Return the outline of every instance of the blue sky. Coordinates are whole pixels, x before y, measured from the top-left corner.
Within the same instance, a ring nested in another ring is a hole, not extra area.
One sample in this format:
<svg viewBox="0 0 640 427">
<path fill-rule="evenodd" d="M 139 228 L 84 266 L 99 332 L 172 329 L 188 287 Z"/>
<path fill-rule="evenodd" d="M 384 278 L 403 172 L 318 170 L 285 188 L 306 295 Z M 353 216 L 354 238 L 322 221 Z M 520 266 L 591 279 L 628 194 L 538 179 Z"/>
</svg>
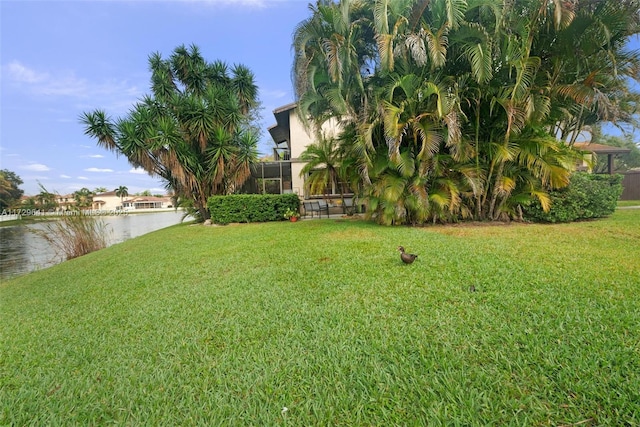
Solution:
<svg viewBox="0 0 640 427">
<path fill-rule="evenodd" d="M 290 69 L 292 64 L 291 40 L 295 26 L 310 15 L 307 0 L 95 1 L 58 1 L 0 0 L 0 81 L 0 169 L 9 169 L 21 177 L 26 195 L 39 193 L 38 181 L 53 193 L 66 194 L 84 188 L 106 187 L 109 191 L 125 184 L 131 193 L 150 190 L 154 193 L 165 193 L 161 181 L 133 168 L 126 160 L 97 146 L 94 140 L 86 137 L 78 118 L 81 113 L 99 108 L 106 110 L 113 117 L 124 116 L 132 105 L 149 91 L 148 55 L 158 51 L 166 58 L 178 45 L 197 45 L 208 62 L 220 59 L 230 64 L 243 63 L 255 73 L 263 108 L 261 152 L 267 154 L 273 146 L 266 128 L 276 122 L 271 111 L 294 100 Z"/>
<path fill-rule="evenodd" d="M 159 51 L 165 58 L 179 45 L 197 44 L 207 61 L 222 60 L 230 64 L 241 63 L 249 67 L 255 74 L 263 107 L 260 152 L 270 154 L 272 143 L 266 128 L 274 123 L 273 110 L 294 100 L 291 78 L 292 53 L 291 42 L 295 26 L 310 15 L 307 0 L 175 0 L 171 1 L 127 0 L 96 1 L 92 0 L 0 0 L 0 169 L 8 169 L 18 174 L 24 182 L 21 187 L 28 196 L 39 193 L 38 181 L 53 193 L 68 194 L 85 186 L 91 190 L 101 186 L 111 190 L 125 184 L 131 194 L 149 189 L 154 193 L 165 193 L 161 181 L 131 167 L 126 159 L 98 147 L 93 139 L 86 137 L 78 118 L 82 112 L 102 108 L 113 117 L 125 116 L 130 107 L 149 91 L 148 55 Z M 631 43 L 634 48 L 640 46 L 637 38 Z"/>
</svg>

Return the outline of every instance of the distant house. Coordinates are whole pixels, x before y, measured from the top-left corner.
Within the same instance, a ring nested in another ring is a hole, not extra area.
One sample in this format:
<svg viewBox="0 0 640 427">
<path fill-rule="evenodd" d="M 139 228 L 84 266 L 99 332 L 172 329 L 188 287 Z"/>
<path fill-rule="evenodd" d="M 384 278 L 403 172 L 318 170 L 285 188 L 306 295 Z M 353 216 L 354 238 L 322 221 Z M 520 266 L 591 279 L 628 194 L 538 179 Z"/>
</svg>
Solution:
<svg viewBox="0 0 640 427">
<path fill-rule="evenodd" d="M 57 210 L 68 210 L 72 208 L 76 205 L 76 201 L 74 195 L 72 194 L 67 194 L 65 195 L 56 195 L 55 200 L 58 206 Z"/>
<path fill-rule="evenodd" d="M 171 197 L 138 196 L 124 200 L 123 205 L 123 209 L 128 210 L 154 209 L 171 208 L 173 207 L 173 202 Z"/>
<path fill-rule="evenodd" d="M 614 155 L 627 154 L 632 150 L 626 148 L 610 146 L 588 142 L 578 142 L 574 144 L 575 148 L 595 154 L 597 156 L 606 155 L 608 160 L 608 174 L 614 174 L 613 162 Z M 578 170 L 588 170 L 588 167 L 586 163 L 582 163 L 584 164 L 578 165 Z"/>
<path fill-rule="evenodd" d="M 121 197 L 117 196 L 115 191 L 106 192 L 93 195 L 92 210 L 116 210 L 121 208 Z"/>
<path fill-rule="evenodd" d="M 122 209 L 127 210 L 153 209 L 168 208 L 174 207 L 171 197 L 139 196 L 128 197 L 123 199 L 119 196 L 117 196 L 115 191 L 111 191 L 94 195 L 92 209 L 97 210 L 118 210 Z"/>
</svg>

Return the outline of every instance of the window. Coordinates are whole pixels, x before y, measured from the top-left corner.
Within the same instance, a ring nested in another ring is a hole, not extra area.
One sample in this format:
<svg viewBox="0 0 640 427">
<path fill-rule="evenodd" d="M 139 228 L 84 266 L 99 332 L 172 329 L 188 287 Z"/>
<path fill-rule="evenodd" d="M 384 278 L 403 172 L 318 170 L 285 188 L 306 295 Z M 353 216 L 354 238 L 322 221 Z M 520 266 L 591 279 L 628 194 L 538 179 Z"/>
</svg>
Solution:
<svg viewBox="0 0 640 427">
<path fill-rule="evenodd" d="M 334 196 L 340 196 L 342 189 L 343 195 L 353 195 L 353 191 L 350 187 L 348 183 L 340 181 L 332 181 L 327 187 L 324 194 L 309 194 L 308 197 L 313 197 Z M 305 181 L 309 179 L 310 174 L 306 174 Z M 322 169 L 317 169 L 310 173 L 317 171 L 322 171 Z"/>
</svg>

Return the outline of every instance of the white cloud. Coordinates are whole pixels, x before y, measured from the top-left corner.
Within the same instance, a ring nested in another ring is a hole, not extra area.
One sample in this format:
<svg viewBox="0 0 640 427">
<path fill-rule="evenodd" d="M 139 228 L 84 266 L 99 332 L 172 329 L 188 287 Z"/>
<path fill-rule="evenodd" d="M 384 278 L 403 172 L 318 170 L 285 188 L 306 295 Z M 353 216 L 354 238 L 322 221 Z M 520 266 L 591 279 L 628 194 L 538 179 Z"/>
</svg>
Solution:
<svg viewBox="0 0 640 427">
<path fill-rule="evenodd" d="M 97 168 L 94 167 L 90 168 L 84 169 L 84 171 L 89 172 L 104 173 L 113 172 L 113 170 L 112 169 L 104 168 Z"/>
<path fill-rule="evenodd" d="M 89 178 L 87 177 L 82 176 L 78 176 L 77 179 L 84 180 L 89 180 Z"/>
<path fill-rule="evenodd" d="M 82 157 L 95 158 L 104 158 L 105 156 L 98 154 L 93 155 L 84 156 Z"/>
<path fill-rule="evenodd" d="M 3 68 L 7 71 L 8 78 L 15 83 L 26 86 L 26 90 L 33 95 L 55 97 L 66 97 L 82 99 L 84 103 L 88 100 L 100 99 L 111 108 L 121 109 L 130 107 L 142 95 L 142 91 L 135 85 L 126 80 L 109 80 L 101 82 L 92 82 L 84 78 L 76 76 L 74 72 L 45 72 L 33 69 L 17 61 L 13 61 Z M 93 108 L 96 105 L 80 105 L 80 109 Z"/>
<path fill-rule="evenodd" d="M 62 174 L 58 177 L 65 179 L 69 179 L 73 177 L 66 175 Z"/>
<path fill-rule="evenodd" d="M 134 174 L 147 174 L 147 173 L 144 169 L 138 168 L 131 168 L 133 169 L 129 170 L 129 173 Z"/>
<path fill-rule="evenodd" d="M 34 172 L 43 172 L 48 171 L 51 169 L 49 167 L 43 164 L 33 163 L 26 166 L 22 167 L 22 169 Z"/>
<path fill-rule="evenodd" d="M 289 96 L 289 92 L 283 90 L 279 90 L 278 89 L 274 90 L 260 90 L 262 97 L 267 97 L 279 99 Z"/>
<path fill-rule="evenodd" d="M 41 82 L 47 79 L 48 75 L 45 73 L 40 73 L 25 66 L 17 61 L 12 61 L 7 67 L 7 71 L 10 78 L 17 82 L 25 83 L 29 83 L 31 84 Z"/>
</svg>

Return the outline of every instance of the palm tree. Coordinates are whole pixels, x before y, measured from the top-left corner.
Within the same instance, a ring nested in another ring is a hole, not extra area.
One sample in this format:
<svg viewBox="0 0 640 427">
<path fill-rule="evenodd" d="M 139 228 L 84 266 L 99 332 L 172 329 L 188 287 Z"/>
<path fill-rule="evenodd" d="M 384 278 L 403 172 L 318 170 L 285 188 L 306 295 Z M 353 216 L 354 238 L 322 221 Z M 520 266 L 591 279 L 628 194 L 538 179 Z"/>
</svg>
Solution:
<svg viewBox="0 0 640 427">
<path fill-rule="evenodd" d="M 334 187 L 337 188 L 340 194 L 341 200 L 344 204 L 345 183 L 343 169 L 341 166 L 342 161 L 338 147 L 338 141 L 334 138 L 326 137 L 322 137 L 315 143 L 307 147 L 304 152 L 300 154 L 300 159 L 306 163 L 300 173 L 301 176 L 309 174 L 305 182 L 307 187 L 307 191 L 311 194 L 331 194 Z"/>
<path fill-rule="evenodd" d="M 209 218 L 206 199 L 215 194 L 227 194 L 242 186 L 248 177 L 248 165 L 257 161 L 257 142 L 256 129 L 250 121 L 257 116 L 257 89 L 253 75 L 245 66 L 235 65 L 230 72 L 226 64 L 220 61 L 207 63 L 196 46 L 179 46 L 168 59 L 163 59 L 158 52 L 150 56 L 152 94 L 135 105 L 131 113 L 124 119 L 113 120 L 102 110 L 82 114 L 81 118 L 86 134 L 97 139 L 98 145 L 126 156 L 130 163 L 164 179 L 177 197 L 191 200 L 202 220 Z"/>
<path fill-rule="evenodd" d="M 121 208 L 123 205 L 123 199 L 129 195 L 128 190 L 129 189 L 125 186 L 119 186 L 115 191 L 116 196 L 120 197 L 121 201 Z"/>
<path fill-rule="evenodd" d="M 356 0 L 344 0 L 337 4 L 330 2 L 318 2 L 315 7 L 310 5 L 312 16 L 298 25 L 295 30 L 293 46 L 295 52 L 293 70 L 294 85 L 298 99 L 298 111 L 303 122 L 307 123 L 310 113 L 313 117 L 315 125 L 321 125 L 323 120 L 332 117 L 355 120 L 359 112 L 357 108 L 366 104 L 365 81 L 368 74 L 366 64 L 375 54 L 375 48 L 370 42 L 372 34 L 366 15 L 366 4 Z"/>
<path fill-rule="evenodd" d="M 373 2 L 320 2 L 311 9 L 313 16 L 299 25 L 294 36 L 296 89 L 302 118 L 316 124 L 317 129 L 330 118 L 338 121 L 351 138 L 349 158 L 341 161 L 358 166 L 370 213 L 385 225 L 438 219 L 448 221 L 471 217 L 491 220 L 518 215 L 519 206 L 537 198 L 548 209 L 548 190 L 566 185 L 579 153 L 555 137 L 571 140 L 586 127 L 603 120 L 633 123 L 633 105 L 640 97 L 629 88 L 628 77 L 639 79 L 640 54 L 623 50 L 627 36 L 639 33 L 638 1 L 563 2 L 555 0 L 506 2 L 499 0 L 468 2 L 449 0 L 377 0 Z"/>
<path fill-rule="evenodd" d="M 87 188 L 82 188 L 73 193 L 74 199 L 76 203 L 76 207 L 79 209 L 90 207 L 92 206 L 94 193 Z"/>
</svg>

